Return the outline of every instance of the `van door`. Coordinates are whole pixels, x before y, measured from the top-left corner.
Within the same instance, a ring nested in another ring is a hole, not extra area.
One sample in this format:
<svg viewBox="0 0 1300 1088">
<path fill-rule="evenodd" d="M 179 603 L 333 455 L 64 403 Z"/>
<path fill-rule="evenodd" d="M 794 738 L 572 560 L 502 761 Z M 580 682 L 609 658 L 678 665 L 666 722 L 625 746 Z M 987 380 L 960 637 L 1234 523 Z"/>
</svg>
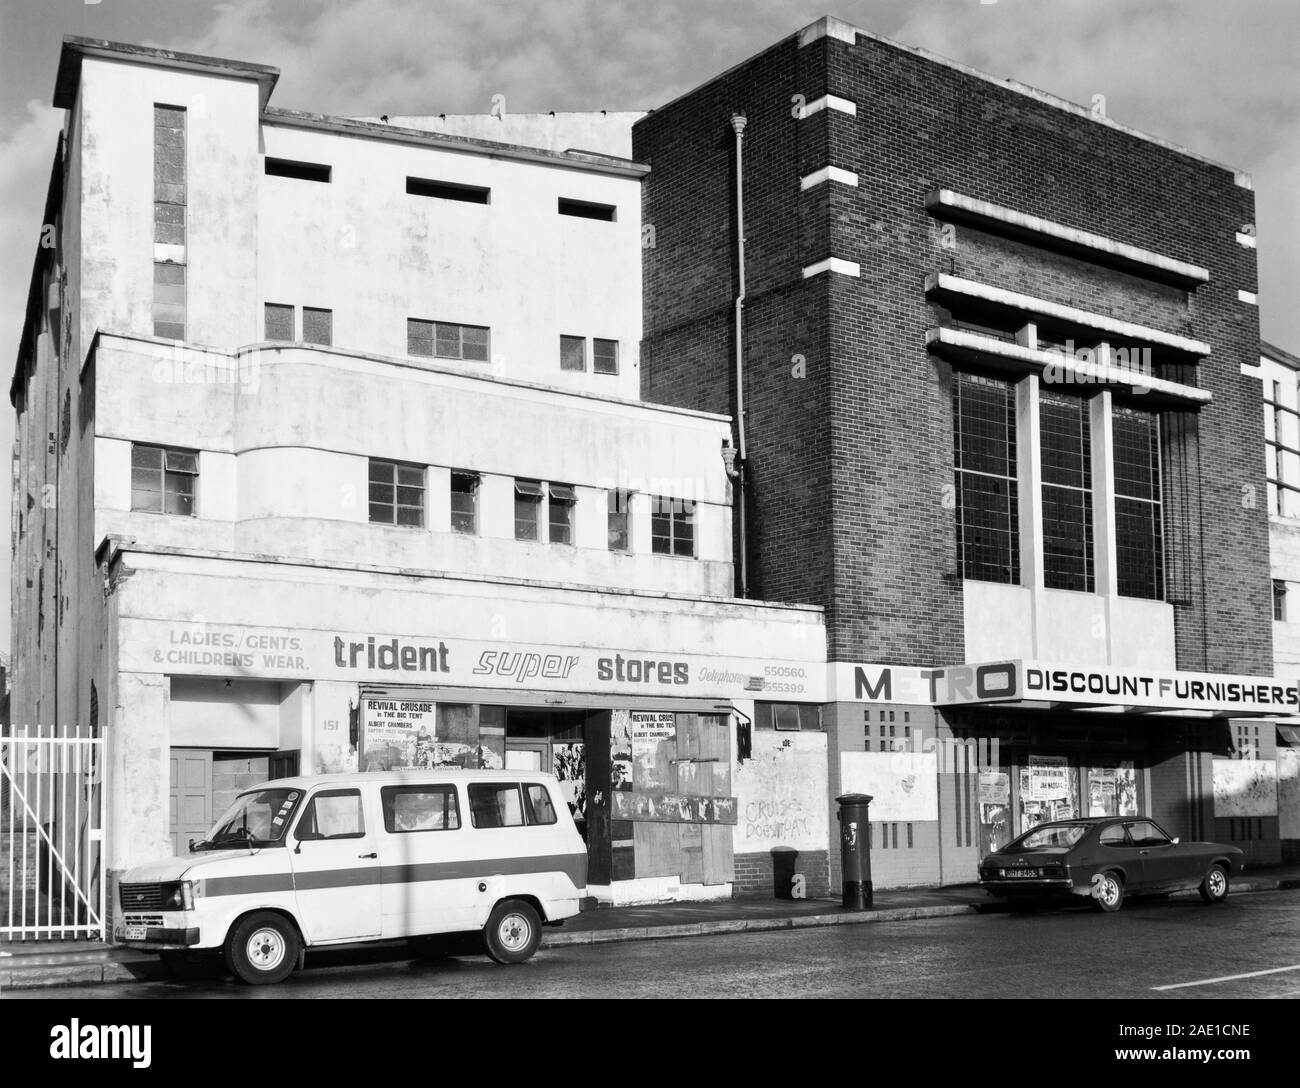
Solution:
<svg viewBox="0 0 1300 1088">
<path fill-rule="evenodd" d="M 293 832 L 294 843 L 290 853 L 300 920 L 309 942 L 377 937 L 380 932 L 380 870 L 375 829 L 370 824 L 360 788 L 329 788 L 315 792 L 302 812 Z"/>
<path fill-rule="evenodd" d="M 480 878 L 473 835 L 465 830 L 461 801 L 455 784 L 431 782 L 384 785 L 379 790 L 382 830 L 379 836 L 380 863 L 385 877 L 381 891 L 382 937 L 387 938 L 461 931 L 476 928 L 475 904 L 483 895 L 476 890 Z"/>
</svg>

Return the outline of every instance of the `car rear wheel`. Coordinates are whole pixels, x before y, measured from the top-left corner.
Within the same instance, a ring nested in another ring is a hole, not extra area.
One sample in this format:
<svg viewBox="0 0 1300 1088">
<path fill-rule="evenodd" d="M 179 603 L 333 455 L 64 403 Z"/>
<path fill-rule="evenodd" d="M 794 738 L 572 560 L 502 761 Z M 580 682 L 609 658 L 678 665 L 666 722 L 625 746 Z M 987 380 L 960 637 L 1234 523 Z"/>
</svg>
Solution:
<svg viewBox="0 0 1300 1088">
<path fill-rule="evenodd" d="M 231 930 L 225 945 L 225 956 L 228 967 L 243 982 L 254 985 L 278 983 L 288 977 L 296 966 L 300 949 L 298 937 L 293 925 L 283 917 L 271 912 L 259 912 L 240 920 Z"/>
<path fill-rule="evenodd" d="M 1229 882 L 1227 872 L 1221 864 L 1214 864 L 1208 871 L 1199 888 L 1199 892 L 1203 900 L 1208 903 L 1216 903 L 1225 900 L 1229 891 Z"/>
<path fill-rule="evenodd" d="M 506 900 L 495 907 L 484 930 L 486 948 L 492 959 L 501 964 L 514 964 L 523 962 L 533 955 L 540 943 L 541 932 L 540 919 L 532 906 L 520 900 Z"/>
<path fill-rule="evenodd" d="M 1113 872 L 1105 872 L 1094 878 L 1092 890 L 1094 901 L 1098 909 L 1104 912 L 1115 912 L 1121 909 L 1123 901 L 1123 885 L 1119 876 Z"/>
</svg>

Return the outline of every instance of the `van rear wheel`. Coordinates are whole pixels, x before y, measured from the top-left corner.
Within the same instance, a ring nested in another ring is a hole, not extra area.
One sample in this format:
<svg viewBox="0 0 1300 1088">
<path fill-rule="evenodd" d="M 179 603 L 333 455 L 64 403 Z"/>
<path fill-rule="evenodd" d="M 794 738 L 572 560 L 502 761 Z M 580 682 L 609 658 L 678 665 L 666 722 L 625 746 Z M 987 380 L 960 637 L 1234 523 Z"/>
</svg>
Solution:
<svg viewBox="0 0 1300 1088">
<path fill-rule="evenodd" d="M 487 950 L 492 959 L 501 964 L 514 964 L 524 962 L 534 954 L 540 943 L 541 929 L 539 916 L 532 906 L 521 900 L 507 900 L 498 904 L 492 912 L 484 931 L 484 937 Z"/>
<path fill-rule="evenodd" d="M 242 982 L 253 985 L 278 983 L 288 977 L 296 966 L 300 949 L 299 939 L 293 925 L 280 915 L 265 911 L 252 914 L 240 920 L 229 932 L 224 950 L 227 966 Z"/>
</svg>

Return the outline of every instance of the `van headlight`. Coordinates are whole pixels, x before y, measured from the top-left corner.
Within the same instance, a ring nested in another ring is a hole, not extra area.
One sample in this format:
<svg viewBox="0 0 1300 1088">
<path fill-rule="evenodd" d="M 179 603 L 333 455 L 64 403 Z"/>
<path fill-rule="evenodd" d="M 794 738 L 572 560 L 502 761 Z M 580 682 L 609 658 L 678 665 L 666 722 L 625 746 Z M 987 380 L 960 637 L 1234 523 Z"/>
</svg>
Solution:
<svg viewBox="0 0 1300 1088">
<path fill-rule="evenodd" d="M 194 900 L 201 895 L 201 881 L 194 881 L 185 880 L 162 885 L 162 909 L 171 910 L 190 911 L 194 909 Z"/>
</svg>

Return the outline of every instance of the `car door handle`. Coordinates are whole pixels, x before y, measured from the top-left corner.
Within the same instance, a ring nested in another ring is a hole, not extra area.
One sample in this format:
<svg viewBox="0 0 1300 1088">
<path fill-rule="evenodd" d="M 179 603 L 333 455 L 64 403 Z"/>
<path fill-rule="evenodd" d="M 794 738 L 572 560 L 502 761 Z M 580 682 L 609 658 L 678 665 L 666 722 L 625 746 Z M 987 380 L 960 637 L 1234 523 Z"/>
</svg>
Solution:
<svg viewBox="0 0 1300 1088">
<path fill-rule="evenodd" d="M 376 852 L 372 852 L 358 855 L 358 859 L 376 859 L 378 855 Z"/>
</svg>

